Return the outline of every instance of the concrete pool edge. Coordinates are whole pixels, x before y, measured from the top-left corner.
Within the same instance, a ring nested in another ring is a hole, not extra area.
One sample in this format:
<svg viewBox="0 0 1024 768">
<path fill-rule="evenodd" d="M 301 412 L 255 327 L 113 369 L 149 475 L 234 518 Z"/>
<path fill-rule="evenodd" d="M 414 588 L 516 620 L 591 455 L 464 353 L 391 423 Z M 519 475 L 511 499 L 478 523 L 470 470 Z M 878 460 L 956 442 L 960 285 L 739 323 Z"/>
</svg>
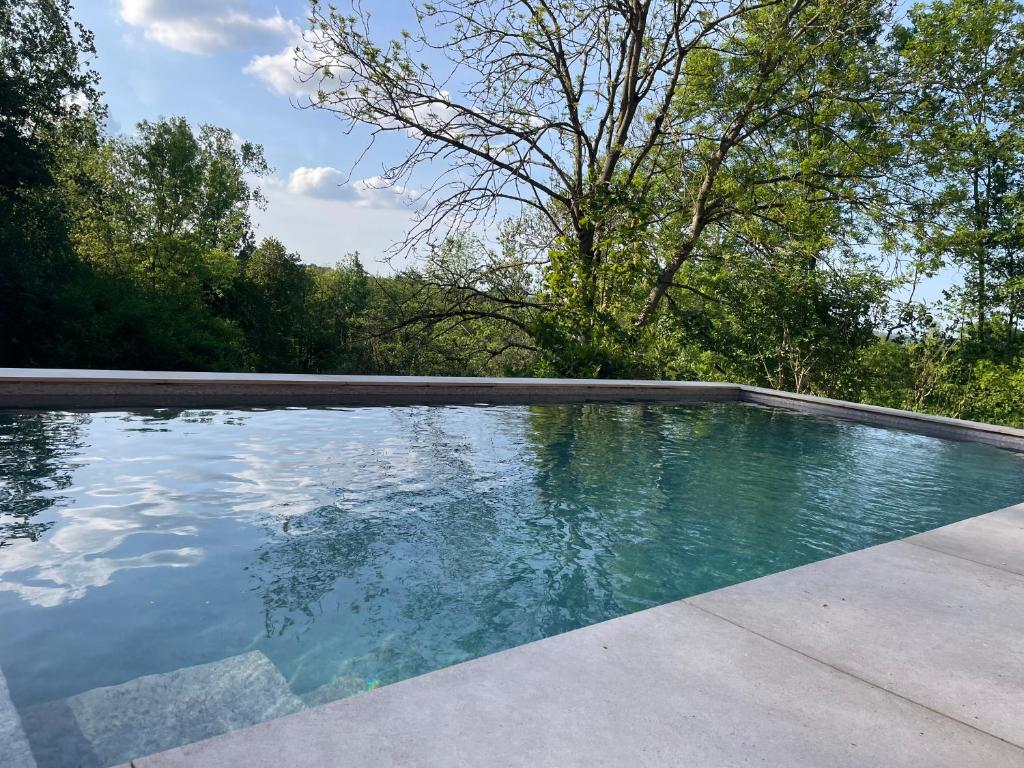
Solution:
<svg viewBox="0 0 1024 768">
<path fill-rule="evenodd" d="M 1015 647 L 1024 623 L 1024 546 L 997 552 L 987 563 L 977 561 L 992 523 L 1024 545 L 1024 503 L 912 537 L 834 557 L 523 645 L 239 731 L 132 761 L 134 768 L 302 766 L 647 765 L 734 765 L 753 761 L 792 766 L 1024 766 L 1024 724 L 1014 716 L 1024 705 L 1024 690 L 1015 684 L 1024 674 L 1024 657 Z M 976 521 L 983 524 L 962 543 L 956 539 Z"/>
<path fill-rule="evenodd" d="M 892 428 L 945 439 L 985 443 L 1024 453 L 1024 430 L 1010 427 L 872 405 L 742 385 L 738 385 L 740 402 L 775 407 L 780 407 L 807 413 L 843 419 L 880 427 Z"/>
<path fill-rule="evenodd" d="M 899 429 L 941 438 L 985 443 L 1024 453 L 1024 430 L 927 414 L 730 383 L 623 380 L 377 376 L 324 376 L 312 375 L 0 368 L 0 409 L 107 409 L 153 407 L 248 407 L 570 403 L 612 401 L 683 403 L 736 401 L 834 417 L 871 425 Z"/>
</svg>

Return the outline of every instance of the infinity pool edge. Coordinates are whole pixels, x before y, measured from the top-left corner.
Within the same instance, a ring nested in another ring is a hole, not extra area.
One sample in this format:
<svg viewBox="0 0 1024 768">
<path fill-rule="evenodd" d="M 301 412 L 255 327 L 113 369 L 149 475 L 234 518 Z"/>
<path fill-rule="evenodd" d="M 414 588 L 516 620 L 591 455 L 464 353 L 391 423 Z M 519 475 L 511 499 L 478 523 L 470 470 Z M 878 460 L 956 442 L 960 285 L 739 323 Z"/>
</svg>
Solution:
<svg viewBox="0 0 1024 768">
<path fill-rule="evenodd" d="M 22 410 L 103 410 L 160 407 L 207 407 L 365 406 L 473 404 L 509 405 L 597 402 L 647 402 L 670 403 L 739 402 L 782 408 L 949 439 L 984 443 L 1024 453 L 1024 430 L 1015 428 L 732 383 L 626 380 L 316 375 L 0 368 L 0 408 Z"/>
</svg>

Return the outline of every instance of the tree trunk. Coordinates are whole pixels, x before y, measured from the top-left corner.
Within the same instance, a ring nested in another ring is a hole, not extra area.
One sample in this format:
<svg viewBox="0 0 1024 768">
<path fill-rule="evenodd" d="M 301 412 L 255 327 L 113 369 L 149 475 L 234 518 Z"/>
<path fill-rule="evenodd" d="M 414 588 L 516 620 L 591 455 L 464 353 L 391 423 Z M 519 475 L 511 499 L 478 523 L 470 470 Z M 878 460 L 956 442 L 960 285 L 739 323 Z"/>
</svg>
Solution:
<svg viewBox="0 0 1024 768">
<path fill-rule="evenodd" d="M 975 245 L 976 273 L 976 294 L 978 336 L 980 341 L 984 342 L 986 337 L 985 321 L 986 315 L 986 251 L 985 244 L 981 239 L 981 235 L 985 228 L 985 218 L 980 186 L 981 186 L 980 173 L 976 171 L 972 175 L 972 184 L 975 226 L 975 234 L 978 239 Z"/>
</svg>

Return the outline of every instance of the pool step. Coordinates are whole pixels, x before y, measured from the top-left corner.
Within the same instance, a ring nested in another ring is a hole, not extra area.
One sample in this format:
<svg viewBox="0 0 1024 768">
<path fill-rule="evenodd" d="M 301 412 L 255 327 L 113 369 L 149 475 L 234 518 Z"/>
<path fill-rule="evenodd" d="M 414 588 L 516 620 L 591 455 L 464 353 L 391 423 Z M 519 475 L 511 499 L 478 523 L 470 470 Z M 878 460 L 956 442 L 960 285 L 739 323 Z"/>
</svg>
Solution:
<svg viewBox="0 0 1024 768">
<path fill-rule="evenodd" d="M 6 680 L 1 670 L 0 673 L 0 763 L 7 768 L 35 768 L 36 766 L 28 741 L 23 729 L 21 719 L 10 698 Z"/>
<path fill-rule="evenodd" d="M 296 712 L 304 708 L 274 664 L 259 650 L 208 664 L 189 667 L 166 673 L 140 677 L 119 685 L 97 688 L 62 700 L 27 708 L 22 719 L 39 768 L 70 766 L 78 768 L 106 768 L 136 758 Z"/>
<path fill-rule="evenodd" d="M 307 707 L 314 707 L 368 691 L 367 681 L 356 675 L 343 675 L 322 686 L 304 694 L 298 696 Z"/>
</svg>

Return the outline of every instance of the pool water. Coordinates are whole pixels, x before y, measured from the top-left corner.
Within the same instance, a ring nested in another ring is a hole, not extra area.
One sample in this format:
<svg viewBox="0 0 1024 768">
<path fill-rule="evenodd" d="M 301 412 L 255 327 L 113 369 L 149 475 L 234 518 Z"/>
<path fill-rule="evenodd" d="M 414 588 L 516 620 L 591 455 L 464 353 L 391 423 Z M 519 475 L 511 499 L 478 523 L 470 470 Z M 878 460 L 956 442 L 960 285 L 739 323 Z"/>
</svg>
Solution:
<svg viewBox="0 0 1024 768">
<path fill-rule="evenodd" d="M 575 628 L 809 562 L 900 538 L 1024 500 L 1024 456 L 981 444 L 955 442 L 732 402 L 714 405 L 612 405 L 157 411 L 109 413 L 0 413 L 0 669 L 40 764 L 111 764 L 213 733 L 181 726 L 144 743 L 110 736 L 86 710 L 103 705 L 94 689 L 114 685 L 134 696 L 153 695 L 136 678 L 196 668 L 189 680 L 277 679 L 283 692 L 251 721 L 328 701 Z M 239 678 L 228 667 L 236 657 L 255 664 Z M 184 718 L 166 701 L 164 719 Z M 226 719 L 220 730 L 247 724 Z"/>
</svg>

